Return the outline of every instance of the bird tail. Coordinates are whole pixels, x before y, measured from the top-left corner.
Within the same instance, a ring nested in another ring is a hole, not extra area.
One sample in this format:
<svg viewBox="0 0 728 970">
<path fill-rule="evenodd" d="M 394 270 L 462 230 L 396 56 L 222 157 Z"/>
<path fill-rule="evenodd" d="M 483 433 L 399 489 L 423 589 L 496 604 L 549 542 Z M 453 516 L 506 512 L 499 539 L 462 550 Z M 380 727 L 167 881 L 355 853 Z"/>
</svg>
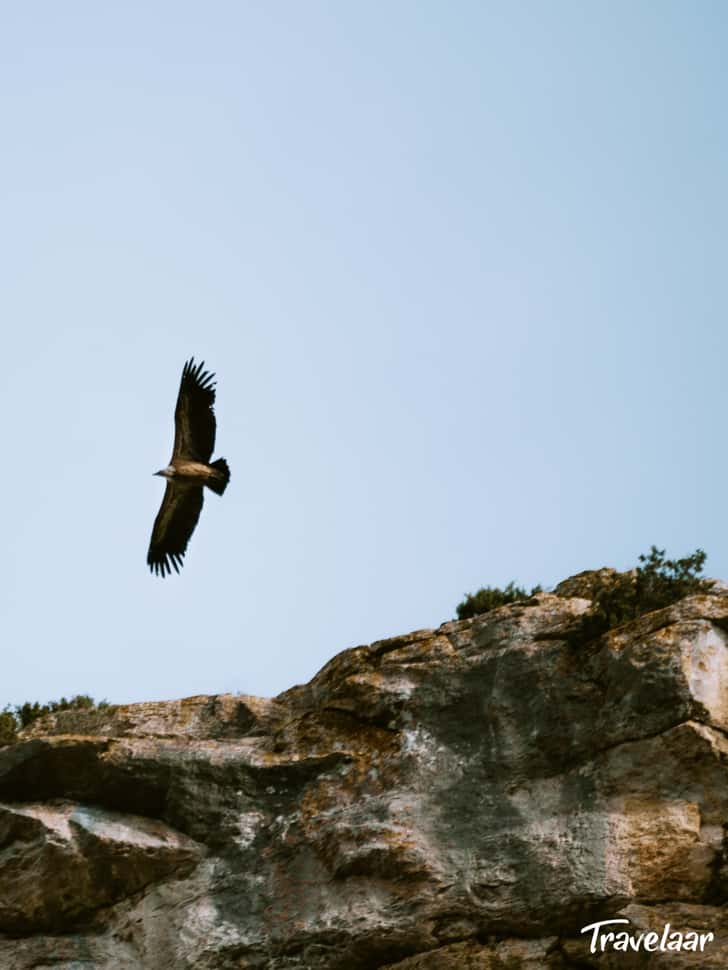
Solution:
<svg viewBox="0 0 728 970">
<path fill-rule="evenodd" d="M 219 495 L 223 494 L 230 478 L 230 472 L 226 460 L 222 458 L 212 463 L 209 467 L 214 470 L 205 483 L 210 488 Z"/>
</svg>

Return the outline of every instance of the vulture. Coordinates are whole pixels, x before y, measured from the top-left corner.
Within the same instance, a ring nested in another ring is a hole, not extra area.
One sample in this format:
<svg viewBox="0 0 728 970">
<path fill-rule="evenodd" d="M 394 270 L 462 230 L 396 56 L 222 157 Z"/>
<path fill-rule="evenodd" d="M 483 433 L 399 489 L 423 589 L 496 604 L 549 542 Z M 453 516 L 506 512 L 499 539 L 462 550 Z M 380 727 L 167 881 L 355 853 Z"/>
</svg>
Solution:
<svg viewBox="0 0 728 970">
<path fill-rule="evenodd" d="M 197 524 L 203 503 L 204 488 L 208 487 L 218 495 L 222 495 L 231 477 L 227 463 L 223 458 L 209 463 L 215 445 L 216 422 L 213 407 L 215 396 L 214 374 L 204 371 L 204 362 L 196 364 L 193 357 L 184 366 L 175 411 L 175 436 L 172 456 L 168 466 L 153 474 L 166 478 L 166 488 L 162 503 L 154 523 L 147 559 L 147 563 L 153 573 L 163 576 L 179 570 L 190 538 Z"/>
</svg>

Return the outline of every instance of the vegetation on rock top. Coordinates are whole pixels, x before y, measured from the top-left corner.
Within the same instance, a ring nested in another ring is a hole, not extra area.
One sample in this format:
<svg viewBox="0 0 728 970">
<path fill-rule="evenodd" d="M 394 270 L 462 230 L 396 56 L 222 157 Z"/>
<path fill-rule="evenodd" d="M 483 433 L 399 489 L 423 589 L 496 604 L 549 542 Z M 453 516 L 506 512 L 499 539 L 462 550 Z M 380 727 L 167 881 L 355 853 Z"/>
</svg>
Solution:
<svg viewBox="0 0 728 970">
<path fill-rule="evenodd" d="M 483 587 L 473 594 L 466 595 L 464 599 L 457 607 L 457 618 L 461 620 L 480 614 L 485 613 L 504 605 L 527 599 L 542 591 L 542 586 L 534 586 L 529 594 L 524 588 L 515 585 L 514 582 L 509 582 L 505 588 L 491 587 Z"/>
<path fill-rule="evenodd" d="M 703 550 L 698 549 L 690 555 L 677 560 L 665 559 L 665 551 L 653 545 L 648 554 L 639 556 L 639 565 L 631 572 L 617 573 L 597 585 L 590 610 L 583 617 L 574 641 L 576 646 L 595 639 L 606 632 L 645 614 L 667 607 L 689 595 L 708 591 L 709 583 L 701 574 L 707 556 Z"/>
<path fill-rule="evenodd" d="M 108 711 L 112 707 L 107 701 L 96 703 L 90 696 L 79 694 L 68 699 L 62 696 L 59 701 L 50 701 L 44 704 L 36 702 L 28 702 L 12 707 L 8 705 L 0 713 L 0 745 L 12 744 L 16 741 L 18 732 L 29 725 L 38 718 L 50 713 L 68 710 L 83 710 Z"/>
<path fill-rule="evenodd" d="M 648 554 L 640 555 L 638 568 L 628 572 L 607 574 L 594 585 L 591 609 L 582 617 L 579 627 L 572 637 L 573 645 L 580 645 L 595 639 L 607 631 L 647 613 L 669 606 L 686 596 L 708 590 L 708 581 L 701 575 L 707 555 L 701 548 L 681 559 L 665 559 L 665 550 L 652 545 Z M 517 601 L 524 601 L 542 590 L 541 586 L 534 587 L 530 593 L 511 582 L 505 588 L 483 587 L 476 593 L 467 595 L 457 608 L 457 619 L 465 619 Z"/>
</svg>

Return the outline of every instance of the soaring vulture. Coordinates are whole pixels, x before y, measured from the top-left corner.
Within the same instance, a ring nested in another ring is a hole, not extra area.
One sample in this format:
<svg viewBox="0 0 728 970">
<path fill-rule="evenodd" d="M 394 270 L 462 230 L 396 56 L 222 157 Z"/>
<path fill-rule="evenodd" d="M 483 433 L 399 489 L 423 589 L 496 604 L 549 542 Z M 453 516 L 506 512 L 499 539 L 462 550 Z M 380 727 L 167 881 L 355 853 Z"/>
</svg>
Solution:
<svg viewBox="0 0 728 970">
<path fill-rule="evenodd" d="M 151 571 L 162 576 L 171 573 L 171 567 L 178 573 L 189 540 L 196 526 L 203 503 L 203 492 L 205 486 L 222 496 L 231 475 L 225 458 L 209 463 L 214 448 L 216 424 L 213 406 L 215 399 L 214 374 L 204 371 L 204 362 L 195 365 L 193 357 L 184 366 L 175 411 L 175 437 L 172 457 L 168 466 L 154 474 L 164 477 L 167 481 L 165 494 L 154 524 L 147 559 Z"/>
</svg>

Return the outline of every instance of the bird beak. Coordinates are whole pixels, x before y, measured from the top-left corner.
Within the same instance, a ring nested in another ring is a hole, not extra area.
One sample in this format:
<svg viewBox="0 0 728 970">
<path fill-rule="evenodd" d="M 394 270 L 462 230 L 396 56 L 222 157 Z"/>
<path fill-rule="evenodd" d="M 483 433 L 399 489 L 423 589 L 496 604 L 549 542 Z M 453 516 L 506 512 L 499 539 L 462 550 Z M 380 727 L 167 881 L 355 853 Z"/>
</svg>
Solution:
<svg viewBox="0 0 728 970">
<path fill-rule="evenodd" d="M 163 470 L 162 472 L 161 470 L 154 473 L 153 472 L 153 476 L 162 476 L 163 474 Z"/>
</svg>

